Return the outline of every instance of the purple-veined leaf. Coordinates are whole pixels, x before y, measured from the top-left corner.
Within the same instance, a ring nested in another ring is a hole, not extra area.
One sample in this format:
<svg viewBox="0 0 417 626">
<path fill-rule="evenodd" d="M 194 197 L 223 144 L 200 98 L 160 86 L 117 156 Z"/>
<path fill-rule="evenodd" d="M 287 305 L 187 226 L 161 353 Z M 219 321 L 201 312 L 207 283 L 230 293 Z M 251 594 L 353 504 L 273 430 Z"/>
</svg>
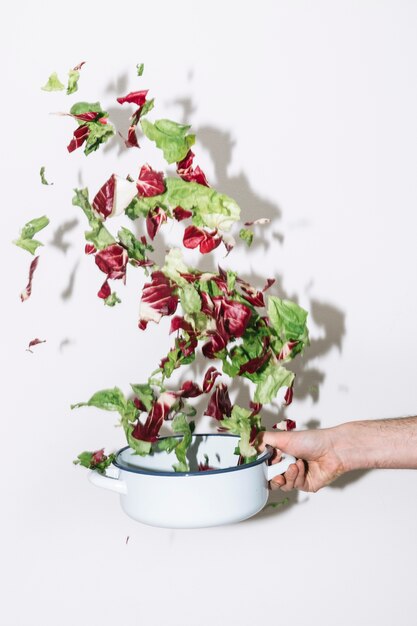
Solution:
<svg viewBox="0 0 417 626">
<path fill-rule="evenodd" d="M 185 158 L 181 161 L 177 163 L 177 172 L 180 177 L 184 180 L 188 182 L 195 182 L 202 185 L 209 187 L 206 177 L 204 173 L 199 166 L 193 168 L 194 153 L 190 149 Z"/>
<path fill-rule="evenodd" d="M 183 244 L 186 248 L 193 249 L 199 247 L 200 252 L 203 254 L 209 253 L 214 249 L 219 246 L 222 241 L 221 237 L 217 235 L 217 230 L 212 231 L 211 233 L 192 225 L 190 225 L 185 229 L 183 239 Z"/>
<path fill-rule="evenodd" d="M 143 330 L 146 328 L 148 322 L 151 321 L 158 323 L 163 316 L 172 315 L 176 310 L 178 303 L 178 296 L 176 293 L 176 285 L 169 280 L 161 271 L 156 271 L 151 274 L 152 281 L 144 285 L 140 304 L 139 319 L 139 328 Z"/>
<path fill-rule="evenodd" d="M 29 276 L 27 285 L 20 295 L 21 301 L 23 302 L 27 300 L 30 296 L 32 291 L 32 284 L 34 273 L 38 265 L 39 259 L 39 255 L 32 260 L 32 261 L 30 265 L 29 272 Z"/>
<path fill-rule="evenodd" d="M 173 209 L 173 213 L 174 217 L 177 221 L 181 221 L 189 218 L 193 215 L 192 211 L 183 209 L 182 207 L 178 206 Z"/>
<path fill-rule="evenodd" d="M 146 218 L 146 226 L 148 234 L 151 240 L 153 240 L 158 232 L 163 223 L 167 222 L 167 215 L 165 211 L 160 207 L 156 207 L 149 210 L 148 214 Z"/>
<path fill-rule="evenodd" d="M 95 257 L 95 261 L 100 270 L 107 275 L 107 278 L 112 279 L 122 279 L 125 283 L 126 272 L 126 268 L 128 260 L 128 255 L 126 249 L 117 244 L 113 244 L 96 253 Z"/>
<path fill-rule="evenodd" d="M 153 442 L 157 440 L 161 428 L 164 420 L 168 419 L 169 414 L 174 404 L 177 400 L 177 396 L 171 392 L 163 392 L 153 405 L 144 424 L 139 421 L 139 419 L 132 432 L 132 437 L 144 441 Z"/>
<path fill-rule="evenodd" d="M 75 130 L 73 134 L 73 138 L 67 147 L 68 152 L 72 152 L 83 145 L 83 144 L 87 139 L 90 132 L 90 128 L 85 124 L 80 126 Z"/>
<path fill-rule="evenodd" d="M 32 353 L 34 352 L 30 349 L 33 347 L 39 344 L 47 342 L 45 341 L 47 340 L 42 340 L 38 338 L 35 338 L 29 342 L 28 347 L 26 350 Z"/>
<path fill-rule="evenodd" d="M 155 171 L 148 164 L 144 164 L 141 169 L 136 184 L 139 196 L 146 197 L 150 197 L 162 194 L 165 192 L 165 186 L 163 173 Z"/>
<path fill-rule="evenodd" d="M 111 296 L 111 289 L 107 280 L 106 278 L 106 280 L 101 287 L 97 295 L 99 298 L 104 300 Z"/>
<path fill-rule="evenodd" d="M 140 90 L 142 91 L 131 92 L 125 96 L 117 98 L 117 102 L 120 104 L 128 103 L 135 104 L 139 107 L 145 103 L 148 90 Z"/>
<path fill-rule="evenodd" d="M 259 218 L 257 219 L 252 221 L 248 221 L 244 223 L 245 226 L 260 225 L 264 225 L 269 224 L 271 220 L 268 218 Z"/>
<path fill-rule="evenodd" d="M 230 399 L 228 392 L 228 387 L 224 383 L 220 383 L 216 385 L 215 390 L 211 396 L 206 410 L 204 414 L 212 417 L 218 420 L 222 420 L 225 416 L 230 417 L 232 411 L 232 407 Z"/>
</svg>

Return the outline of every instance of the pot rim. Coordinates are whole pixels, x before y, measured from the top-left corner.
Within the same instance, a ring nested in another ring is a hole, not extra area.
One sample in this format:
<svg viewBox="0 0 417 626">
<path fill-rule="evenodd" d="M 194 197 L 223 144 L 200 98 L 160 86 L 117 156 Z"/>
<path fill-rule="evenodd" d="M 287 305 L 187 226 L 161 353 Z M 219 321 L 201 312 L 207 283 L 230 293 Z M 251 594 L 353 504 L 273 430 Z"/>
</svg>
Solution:
<svg viewBox="0 0 417 626">
<path fill-rule="evenodd" d="M 118 469 L 132 473 L 158 477 L 159 476 L 180 477 L 197 476 L 214 475 L 245 470 L 270 460 L 273 454 L 273 449 L 269 445 L 261 456 L 254 461 L 243 465 L 238 465 L 229 467 L 210 470 L 181 472 L 169 471 L 153 471 L 126 465 L 118 460 L 121 453 L 132 447 L 128 445 L 118 451 L 115 458 L 112 463 Z M 228 433 L 221 434 L 217 433 L 193 433 L 192 437 L 230 437 L 239 440 L 239 436 Z M 169 435 L 158 439 L 161 440 L 173 437 L 180 438 L 182 435 Z"/>
</svg>

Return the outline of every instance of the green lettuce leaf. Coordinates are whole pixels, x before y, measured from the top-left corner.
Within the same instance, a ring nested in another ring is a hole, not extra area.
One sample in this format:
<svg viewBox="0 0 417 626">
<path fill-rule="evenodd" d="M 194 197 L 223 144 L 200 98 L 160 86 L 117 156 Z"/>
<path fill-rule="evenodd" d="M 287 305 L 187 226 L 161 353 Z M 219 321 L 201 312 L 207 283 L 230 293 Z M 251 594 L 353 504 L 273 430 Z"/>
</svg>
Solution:
<svg viewBox="0 0 417 626">
<path fill-rule="evenodd" d="M 234 405 L 230 417 L 221 420 L 220 425 L 233 434 L 240 436 L 240 439 L 238 445 L 239 454 L 243 456 L 246 461 L 253 460 L 253 458 L 257 456 L 257 451 L 254 446 L 250 445 L 250 435 L 252 427 L 256 424 L 259 428 L 260 419 L 259 415 L 251 417 L 252 410 L 246 409 L 237 405 Z"/>
<path fill-rule="evenodd" d="M 127 208 L 125 212 L 131 220 L 148 214 L 149 210 L 159 206 L 167 210 L 180 206 L 186 210 L 193 211 L 193 223 L 197 226 L 228 231 L 240 217 L 240 208 L 234 200 L 225 194 L 221 194 L 212 188 L 193 182 L 188 182 L 179 178 L 167 177 L 165 181 L 167 190 L 162 194 L 150 197 L 136 198 Z"/>
<path fill-rule="evenodd" d="M 158 451 L 165 451 L 169 453 L 175 449 L 180 442 L 182 440 L 176 437 L 166 437 L 154 443 L 153 448 Z"/>
<path fill-rule="evenodd" d="M 133 233 L 129 229 L 122 227 L 118 232 L 117 236 L 121 244 L 126 248 L 129 258 L 138 261 L 142 261 L 146 259 L 146 251 L 152 251 L 154 250 L 153 246 L 149 244 L 145 244 L 141 241 L 137 239 Z"/>
<path fill-rule="evenodd" d="M 142 76 L 144 69 L 144 63 L 141 63 L 136 65 L 137 70 L 137 74 L 138 76 Z"/>
<path fill-rule="evenodd" d="M 304 341 L 307 337 L 307 329 L 306 324 L 308 312 L 294 302 L 286 300 L 282 300 L 274 296 L 269 296 L 267 309 L 270 321 L 274 330 L 283 341 L 294 340 L 299 340 Z"/>
<path fill-rule="evenodd" d="M 117 242 L 104 225 L 102 221 L 97 217 L 95 215 L 90 204 L 88 196 L 88 188 L 83 189 L 74 189 L 75 195 L 72 201 L 72 204 L 81 208 L 86 216 L 92 231 L 85 231 L 85 239 L 90 242 L 99 250 L 103 249 Z"/>
<path fill-rule="evenodd" d="M 103 301 L 106 306 L 114 307 L 117 304 L 122 302 L 115 292 L 112 292 L 111 295 L 104 299 Z"/>
<path fill-rule="evenodd" d="M 278 392 L 281 387 L 291 387 L 295 377 L 294 373 L 289 371 L 284 367 L 272 361 L 270 361 L 268 365 L 259 378 L 254 397 L 255 402 L 263 404 L 268 404 L 277 396 Z"/>
<path fill-rule="evenodd" d="M 201 299 L 195 287 L 191 284 L 188 284 L 180 288 L 180 298 L 181 306 L 184 312 L 184 313 L 191 314 L 198 313 L 201 309 Z"/>
<path fill-rule="evenodd" d="M 71 409 L 78 408 L 85 406 L 90 406 L 109 411 L 118 411 L 123 417 L 127 407 L 127 403 L 123 393 L 119 388 L 115 387 L 116 388 L 102 390 L 97 392 L 86 402 L 82 402 L 71 405 Z"/>
<path fill-rule="evenodd" d="M 80 71 L 71 69 L 68 74 L 67 95 L 74 93 L 78 90 L 78 82 L 80 75 Z"/>
<path fill-rule="evenodd" d="M 45 168 L 43 165 L 40 170 L 40 174 L 41 182 L 43 185 L 53 185 L 53 183 L 49 183 L 46 179 L 45 174 Z"/>
<path fill-rule="evenodd" d="M 82 120 L 77 119 L 78 125 L 87 125 L 90 131 L 85 143 L 84 152 L 87 156 L 94 151 L 98 149 L 101 144 L 106 142 L 109 138 L 115 134 L 114 128 L 110 123 L 103 124 L 99 121 L 86 122 Z M 88 112 L 94 112 L 99 114 L 99 118 L 108 118 L 108 112 L 103 110 L 99 102 L 92 103 L 84 102 L 78 102 L 71 107 L 70 112 L 73 115 L 77 115 Z"/>
<path fill-rule="evenodd" d="M 250 247 L 253 241 L 254 236 L 252 231 L 248 229 L 242 228 L 239 232 L 239 237 L 246 243 L 248 247 Z"/>
<path fill-rule="evenodd" d="M 50 75 L 48 80 L 46 84 L 42 87 L 41 88 L 42 90 L 50 92 L 53 91 L 60 91 L 65 89 L 65 88 L 64 84 L 62 84 L 58 77 L 56 72 L 55 72 Z"/>
<path fill-rule="evenodd" d="M 141 119 L 141 126 L 144 133 L 147 138 L 155 142 L 157 147 L 163 151 L 164 158 L 169 164 L 180 161 L 185 158 L 190 148 L 195 142 L 195 135 L 187 135 L 188 130 L 190 129 L 190 125 L 182 125 L 167 119 L 158 120 L 153 124 L 147 120 Z"/>
<path fill-rule="evenodd" d="M 142 118 L 150 112 L 154 107 L 154 100 L 153 98 L 151 99 L 146 101 L 142 107 L 140 111 L 140 117 Z"/>
<path fill-rule="evenodd" d="M 150 385 L 146 384 L 131 384 L 131 387 L 134 393 L 139 399 L 143 403 L 148 413 L 152 407 L 155 400 L 153 391 Z"/>
<path fill-rule="evenodd" d="M 44 228 L 49 224 L 49 219 L 45 216 L 34 219 L 25 224 L 21 231 L 20 235 L 18 239 L 13 241 L 14 244 L 29 252 L 33 255 L 35 254 L 36 250 L 39 246 L 43 246 L 44 244 L 38 241 L 33 239 L 34 235 L 38 232 Z"/>
<path fill-rule="evenodd" d="M 186 455 L 188 449 L 191 443 L 192 437 L 192 433 L 194 429 L 194 422 L 188 423 L 185 415 L 181 413 L 178 413 L 172 422 L 172 429 L 174 433 L 182 433 L 183 437 L 179 443 L 175 446 L 175 452 L 179 463 L 173 465 L 174 470 L 178 472 L 185 472 L 189 471 L 189 467 Z"/>
</svg>

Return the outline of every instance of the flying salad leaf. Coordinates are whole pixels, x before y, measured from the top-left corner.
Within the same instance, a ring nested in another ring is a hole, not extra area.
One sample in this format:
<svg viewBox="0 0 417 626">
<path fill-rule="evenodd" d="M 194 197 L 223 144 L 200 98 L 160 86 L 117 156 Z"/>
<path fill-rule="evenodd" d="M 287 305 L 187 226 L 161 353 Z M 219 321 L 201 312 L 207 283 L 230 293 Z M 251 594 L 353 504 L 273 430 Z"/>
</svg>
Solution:
<svg viewBox="0 0 417 626">
<path fill-rule="evenodd" d="M 204 227 L 226 231 L 230 230 L 233 224 L 240 219 L 240 208 L 232 198 L 213 189 L 195 182 L 188 182 L 178 178 L 169 177 L 165 178 L 166 187 L 165 193 L 149 197 L 136 197 L 126 209 L 127 216 L 133 220 L 148 213 L 152 209 L 159 206 L 169 211 L 180 205 L 184 210 L 191 211 L 193 216 L 192 221 L 195 226 Z"/>
<path fill-rule="evenodd" d="M 261 375 L 257 385 L 254 397 L 254 402 L 262 404 L 269 404 L 277 395 L 279 390 L 283 387 L 291 388 L 294 382 L 295 374 L 289 371 L 284 367 L 272 361 L 270 361 L 268 365 Z"/>
<path fill-rule="evenodd" d="M 88 188 L 82 189 L 74 189 L 75 195 L 72 201 L 72 204 L 81 208 L 86 216 L 92 231 L 85 231 L 85 240 L 92 242 L 96 249 L 101 250 L 117 242 L 104 225 L 102 221 L 97 217 L 95 215 L 90 204 L 88 196 Z"/>
<path fill-rule="evenodd" d="M 253 460 L 253 458 L 257 456 L 257 449 L 250 443 L 251 433 L 254 426 L 259 430 L 260 426 L 260 415 L 252 415 L 252 411 L 236 405 L 234 405 L 232 409 L 231 416 L 221 420 L 220 425 L 233 434 L 241 436 L 238 444 L 239 454 L 247 461 Z"/>
<path fill-rule="evenodd" d="M 172 422 L 172 429 L 174 433 L 183 433 L 183 438 L 175 447 L 175 453 L 179 462 L 173 465 L 174 470 L 177 472 L 185 472 L 189 471 L 189 467 L 186 454 L 192 439 L 192 433 L 194 429 L 194 423 L 192 422 L 188 423 L 187 419 L 183 413 L 178 413 Z"/>
<path fill-rule="evenodd" d="M 109 138 L 115 134 L 114 127 L 108 123 L 108 113 L 102 109 L 100 103 L 77 102 L 70 108 L 70 115 L 76 118 L 79 126 L 74 134 L 74 138 L 69 145 L 67 150 L 71 152 L 85 143 L 84 152 L 86 156 L 98 149 L 101 144 L 106 142 Z M 81 134 L 82 139 L 80 141 L 76 133 Z"/>
<path fill-rule="evenodd" d="M 53 183 L 49 183 L 46 179 L 45 174 L 45 168 L 43 165 L 40 170 L 40 174 L 41 182 L 43 185 L 53 185 Z"/>
<path fill-rule="evenodd" d="M 190 148 L 195 142 L 195 135 L 192 134 L 186 135 L 191 126 L 179 124 L 173 121 L 166 119 L 158 120 L 152 123 L 143 118 L 140 123 L 145 136 L 156 143 L 156 146 L 162 150 L 165 159 L 169 164 L 183 160 L 187 154 Z"/>
<path fill-rule="evenodd" d="M 56 72 L 53 72 L 49 77 L 47 82 L 41 89 L 45 91 L 51 92 L 52 91 L 60 91 L 65 89 L 64 85 L 59 79 Z"/>
<path fill-rule="evenodd" d="M 33 238 L 35 234 L 44 228 L 49 224 L 49 219 L 45 216 L 34 219 L 25 224 L 21 231 L 19 239 L 13 241 L 14 244 L 20 247 L 34 255 L 36 250 L 39 246 L 43 246 L 44 244 L 34 239 Z"/>
</svg>

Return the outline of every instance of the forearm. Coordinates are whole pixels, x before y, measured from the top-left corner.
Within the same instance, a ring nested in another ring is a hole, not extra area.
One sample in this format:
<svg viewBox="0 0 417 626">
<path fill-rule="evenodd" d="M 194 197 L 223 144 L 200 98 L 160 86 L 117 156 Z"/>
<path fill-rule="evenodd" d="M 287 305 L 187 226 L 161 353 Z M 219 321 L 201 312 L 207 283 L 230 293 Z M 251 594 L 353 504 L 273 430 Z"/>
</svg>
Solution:
<svg viewBox="0 0 417 626">
<path fill-rule="evenodd" d="M 349 422 L 333 428 L 332 438 L 334 442 L 334 448 L 342 462 L 344 471 L 377 468 L 417 469 L 417 417 Z"/>
</svg>

